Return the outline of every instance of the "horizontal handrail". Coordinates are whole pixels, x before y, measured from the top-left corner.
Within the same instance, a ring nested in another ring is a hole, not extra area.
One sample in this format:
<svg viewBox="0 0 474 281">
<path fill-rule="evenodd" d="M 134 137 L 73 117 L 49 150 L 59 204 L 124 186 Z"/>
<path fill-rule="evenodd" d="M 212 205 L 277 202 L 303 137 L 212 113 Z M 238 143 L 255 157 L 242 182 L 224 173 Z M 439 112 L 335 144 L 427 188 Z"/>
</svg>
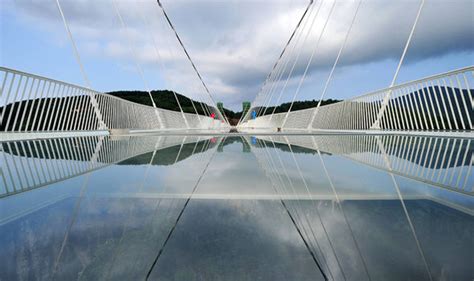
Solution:
<svg viewBox="0 0 474 281">
<path fill-rule="evenodd" d="M 474 76 L 468 75 L 474 73 L 474 65 L 438 74 L 429 76 L 375 91 L 351 98 L 332 104 L 295 111 L 275 114 L 270 119 L 265 115 L 241 124 L 241 128 L 265 128 L 284 127 L 284 129 L 297 129 L 304 130 L 321 129 L 344 130 L 366 130 L 371 129 L 394 130 L 442 130 L 449 131 L 456 130 L 460 131 L 473 130 L 472 122 L 474 118 L 473 99 L 473 92 L 470 85 L 474 85 Z M 284 115 L 286 122 L 279 119 Z"/>
<path fill-rule="evenodd" d="M 0 132 L 49 132 L 72 131 L 85 131 L 107 129 L 207 129 L 221 126 L 220 122 L 212 122 L 213 118 L 205 115 L 182 112 L 141 104 L 108 94 L 100 92 L 84 87 L 46 77 L 4 67 L 0 67 Z M 199 121 L 193 120 L 192 116 L 198 116 Z"/>
</svg>

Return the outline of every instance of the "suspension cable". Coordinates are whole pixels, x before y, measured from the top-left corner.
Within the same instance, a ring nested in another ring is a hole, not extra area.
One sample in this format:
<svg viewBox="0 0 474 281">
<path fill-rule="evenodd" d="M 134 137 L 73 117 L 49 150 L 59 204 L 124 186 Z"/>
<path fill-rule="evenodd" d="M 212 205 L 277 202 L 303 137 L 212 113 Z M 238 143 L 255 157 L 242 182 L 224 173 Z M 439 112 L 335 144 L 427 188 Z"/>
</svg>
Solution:
<svg viewBox="0 0 474 281">
<path fill-rule="evenodd" d="M 167 40 L 163 40 L 163 41 L 170 56 L 173 57 L 175 54 L 174 49 L 169 45 L 169 41 Z M 202 124 L 201 116 L 199 114 L 194 102 L 192 98 L 189 98 L 192 106 L 197 115 L 198 118 L 201 124 Z M 209 116 L 208 115 L 204 107 L 203 106 L 201 101 L 197 100 L 197 101 L 201 107 L 203 115 L 205 116 Z M 158 22 L 158 25 L 163 32 L 166 32 L 165 22 L 165 24 L 159 24 Z M 157 9 L 152 9 L 155 11 L 157 18 L 159 18 L 159 10 Z M 198 98 L 201 99 L 201 97 Z"/>
<path fill-rule="evenodd" d="M 211 94 L 208 88 L 201 75 L 196 66 L 192 60 L 188 52 L 183 43 L 176 30 L 171 21 L 162 4 L 160 0 L 157 0 L 157 4 L 161 9 L 166 20 L 173 31 L 175 35 L 175 36 L 182 48 L 188 60 L 191 64 L 194 70 L 202 84 L 206 92 L 215 107 L 216 103 Z M 220 116 L 224 122 L 226 122 L 229 126 L 229 123 L 227 119 L 223 117 L 219 110 L 217 110 L 217 112 Z"/>
<path fill-rule="evenodd" d="M 155 114 L 161 126 L 162 127 L 163 127 L 163 123 L 158 112 L 158 110 L 155 103 L 151 93 L 151 90 L 147 81 L 145 78 L 144 72 L 139 62 L 137 54 L 135 49 L 129 37 L 129 35 L 127 31 L 128 27 L 123 18 L 117 5 L 116 0 L 111 0 L 113 4 L 117 16 L 124 32 L 124 34 L 127 39 L 129 47 L 129 49 L 135 62 L 136 67 L 139 74 L 145 87 L 145 89 L 148 93 L 153 106 L 155 110 Z"/>
<path fill-rule="evenodd" d="M 346 46 L 347 41 L 351 32 L 362 2 L 362 0 L 359 0 L 354 14 L 348 30 L 343 41 L 331 70 L 329 75 L 327 79 L 323 90 L 320 97 L 316 108 L 310 121 L 308 125 L 308 129 L 310 129 L 313 122 L 318 112 L 323 99 L 327 91 L 330 82 L 333 76 L 333 75 L 342 53 L 344 50 Z"/>
<path fill-rule="evenodd" d="M 304 81 L 310 66 L 312 62 L 317 49 L 319 48 L 319 45 L 322 37 L 325 32 L 327 26 L 332 14 L 334 10 L 335 5 L 337 1 L 335 0 L 332 5 L 328 15 L 318 39 L 315 47 L 307 64 L 304 72 L 300 80 L 297 88 L 294 95 L 293 96 L 288 112 L 286 114 L 281 127 L 283 128 L 284 127 L 292 108 L 295 100 L 299 92 Z"/>
<path fill-rule="evenodd" d="M 276 82 L 274 82 L 272 86 L 277 85 L 281 80 L 281 78 L 286 70 L 287 65 L 290 61 L 291 56 L 296 49 L 297 45 L 299 42 L 302 36 L 309 19 L 308 17 L 308 21 L 305 21 L 302 27 L 301 32 L 297 38 L 293 47 L 288 56 L 288 59 L 285 64 L 282 71 L 280 76 Z M 284 91 L 299 59 L 299 58 L 302 53 L 303 49 L 299 47 L 299 51 L 296 56 L 289 72 L 286 80 L 280 92 Z M 306 42 L 313 27 L 316 19 L 319 13 L 321 5 L 320 4 L 315 16 L 313 16 L 312 20 L 306 33 L 304 37 L 301 45 L 303 46 Z M 266 104 L 264 104 L 264 112 L 260 115 L 265 115 L 266 112 L 271 103 L 274 94 L 277 87 L 272 87 L 270 90 L 270 96 Z M 309 16 L 313 11 L 315 9 L 311 9 Z M 273 109 L 276 110 L 276 105 Z M 315 6 L 313 4 L 312 8 Z M 322 3 L 322 1 L 319 2 Z M 278 100 L 277 103 L 278 105 Z"/>
<path fill-rule="evenodd" d="M 278 106 L 289 81 L 297 63 L 299 56 L 302 52 L 302 48 L 300 48 L 300 52 L 297 57 L 289 74 L 288 75 L 287 79 L 283 88 L 282 89 L 276 102 L 276 105 L 273 110 L 270 118 L 271 121 L 273 117 L 277 107 Z M 313 22 L 311 23 L 310 30 L 311 30 L 318 16 L 320 11 L 323 4 L 323 0 L 319 2 L 321 3 L 315 16 L 313 19 Z M 302 45 L 303 47 L 309 36 L 310 32 L 307 33 Z"/>
<path fill-rule="evenodd" d="M 168 40 L 163 40 L 165 43 L 167 49 L 170 56 L 173 57 L 175 54 L 174 48 L 171 47 Z M 196 97 L 200 99 L 201 99 L 201 101 L 199 100 L 196 101 L 201 105 L 201 108 L 204 116 L 207 116 L 207 113 L 201 103 L 202 100 L 202 98 L 200 97 Z M 166 32 L 166 23 L 162 24 L 159 24 L 160 27 L 163 32 Z M 189 98 L 193 107 L 193 108 L 197 113 L 197 111 L 194 101 L 193 103 L 193 99 Z M 153 9 L 155 12 L 158 19 L 160 17 L 159 10 L 157 9 Z M 199 115 L 198 118 L 200 119 Z"/>
<path fill-rule="evenodd" d="M 394 86 L 398 77 L 399 72 L 403 63 L 414 33 L 425 2 L 425 0 L 421 0 L 419 8 L 414 22 L 407 40 L 402 54 L 391 82 L 390 87 L 390 88 Z M 375 123 L 370 127 L 375 129 L 380 128 L 380 120 L 382 117 L 384 113 L 392 93 L 392 90 L 389 90 L 383 101 L 375 122 Z"/>
<path fill-rule="evenodd" d="M 76 43 L 72 34 L 68 23 L 64 14 L 59 0 L 56 0 L 56 5 L 58 9 L 62 19 L 64 25 L 68 35 L 69 40 L 72 46 L 74 55 L 78 64 L 85 83 L 87 88 L 91 90 L 88 94 L 90 96 L 92 105 L 99 121 L 99 128 L 103 128 L 108 129 L 105 123 L 103 120 L 102 115 L 98 107 L 95 95 L 95 91 L 93 91 L 90 81 L 87 75 L 79 53 Z"/>
<path fill-rule="evenodd" d="M 296 26 L 287 42 L 284 47 L 277 60 L 274 64 L 270 72 L 267 76 L 261 88 L 261 89 L 254 100 L 255 103 L 255 101 L 259 95 L 261 91 L 265 86 L 266 85 L 268 80 L 276 67 L 279 63 L 288 46 L 292 40 L 295 34 L 299 28 L 308 11 L 310 7 L 313 3 L 313 0 L 310 0 L 305 10 Z M 245 121 L 247 117 L 250 113 L 254 107 L 251 106 L 245 116 L 241 117 L 241 119 L 238 124 L 239 126 L 241 122 Z"/>
<path fill-rule="evenodd" d="M 274 91 L 278 86 L 278 85 L 286 71 L 287 66 L 291 60 L 293 54 L 306 27 L 310 16 L 314 9 L 314 5 L 312 4 L 305 17 L 305 21 L 300 23 L 299 32 L 295 34 L 294 38 L 294 42 L 290 50 L 285 53 L 285 57 L 280 58 L 281 63 L 275 69 L 275 74 L 269 80 L 269 89 L 262 92 L 263 99 L 262 102 L 262 106 L 260 106 L 257 113 L 257 117 L 265 114 L 267 107 L 270 103 L 273 96 Z M 311 26 L 308 30 L 307 34 L 309 34 L 311 30 Z M 295 63 L 298 61 L 295 59 Z M 290 47 L 288 45 L 286 48 Z M 283 60 L 285 62 L 283 65 Z"/>
<path fill-rule="evenodd" d="M 297 24 L 297 26 L 291 35 L 278 59 L 275 63 L 274 66 L 269 74 L 269 78 L 267 82 L 266 86 L 271 85 L 269 90 L 267 89 L 261 93 L 263 98 L 262 102 L 262 106 L 258 107 L 257 117 L 261 115 L 262 111 L 264 110 L 270 96 L 269 93 L 272 93 L 274 88 L 277 83 L 281 78 L 291 57 L 292 52 L 293 52 L 306 25 L 308 16 L 310 15 L 314 8 L 313 2 L 310 2 L 299 21 Z M 288 53 L 287 49 L 293 41 L 293 39 L 296 40 L 292 48 Z M 286 61 L 284 65 L 282 66 L 283 61 Z"/>
<path fill-rule="evenodd" d="M 153 31 L 152 33 L 151 25 L 150 21 L 147 18 L 143 13 L 137 12 L 138 15 L 140 15 L 141 20 L 145 23 L 148 28 L 150 32 L 150 37 L 151 37 L 156 56 L 157 56 L 157 60 L 162 71 L 164 74 L 165 68 L 164 63 L 159 52 L 155 38 Z M 177 96 L 176 92 L 173 90 L 171 90 L 177 103 L 183 119 L 188 130 L 190 128 L 187 120 L 184 114 L 184 112 Z M 196 113 L 197 115 L 197 110 Z M 198 117 L 199 119 L 199 114 Z"/>
</svg>

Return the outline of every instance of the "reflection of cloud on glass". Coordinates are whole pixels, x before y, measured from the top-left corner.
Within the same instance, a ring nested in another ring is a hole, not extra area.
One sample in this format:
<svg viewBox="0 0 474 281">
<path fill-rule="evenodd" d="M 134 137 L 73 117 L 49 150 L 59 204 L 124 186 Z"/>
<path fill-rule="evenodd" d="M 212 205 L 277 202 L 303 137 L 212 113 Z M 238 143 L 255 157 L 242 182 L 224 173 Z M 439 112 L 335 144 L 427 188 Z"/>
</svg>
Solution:
<svg viewBox="0 0 474 281">
<path fill-rule="evenodd" d="M 153 273 L 157 279 L 178 277 L 188 280 L 203 274 L 211 279 L 229 279 L 237 275 L 240 280 L 253 280 L 260 276 L 270 277 L 274 280 L 313 280 L 317 272 L 302 239 L 306 241 L 328 275 L 333 275 L 336 280 L 343 279 L 343 274 L 358 280 L 373 279 L 427 279 L 427 269 L 434 279 L 465 280 L 470 272 L 468 262 L 472 256 L 469 250 L 473 223 L 472 208 L 474 201 L 470 191 L 452 183 L 472 183 L 472 177 L 467 172 L 471 164 L 465 156 L 472 152 L 472 144 L 462 139 L 432 138 L 431 142 L 457 144 L 432 147 L 428 138 L 408 136 L 275 136 L 258 136 L 252 145 L 250 138 L 240 137 L 217 138 L 214 144 L 207 138 L 139 136 L 133 137 L 102 139 L 101 149 L 90 149 L 89 157 L 74 158 L 78 148 L 97 147 L 97 142 L 88 142 L 89 146 L 79 145 L 81 138 L 67 141 L 55 147 L 36 141 L 2 143 L 3 175 L 7 183 L 19 183 L 43 164 L 49 173 L 57 175 L 53 184 L 47 182 L 40 188 L 28 188 L 0 199 L 0 246 L 10 258 L 0 266 L 0 279 L 13 280 L 33 273 L 37 279 L 74 279 L 78 276 L 85 279 L 142 279 L 170 233 L 171 237 Z M 89 171 L 87 183 L 83 174 L 64 174 L 67 169 L 80 166 L 97 168 Z M 40 146 L 62 157 L 47 157 L 36 150 L 16 148 Z M 448 161 L 436 160 L 438 154 L 446 154 Z M 54 273 L 53 266 L 56 262 L 58 270 Z"/>
<path fill-rule="evenodd" d="M 192 280 L 198 276 L 205 276 L 209 280 L 231 280 L 236 277 L 240 280 L 253 280 L 258 276 L 264 276 L 272 280 L 315 280 L 322 280 L 308 253 L 286 214 L 278 201 L 254 201 L 246 200 L 242 201 L 226 200 L 194 200 L 189 206 L 185 213 L 181 223 L 167 247 L 165 254 L 160 260 L 152 274 L 152 279 L 165 280 L 177 274 L 183 274 L 183 270 L 187 271 Z M 270 262 L 267 257 L 272 257 Z"/>
</svg>

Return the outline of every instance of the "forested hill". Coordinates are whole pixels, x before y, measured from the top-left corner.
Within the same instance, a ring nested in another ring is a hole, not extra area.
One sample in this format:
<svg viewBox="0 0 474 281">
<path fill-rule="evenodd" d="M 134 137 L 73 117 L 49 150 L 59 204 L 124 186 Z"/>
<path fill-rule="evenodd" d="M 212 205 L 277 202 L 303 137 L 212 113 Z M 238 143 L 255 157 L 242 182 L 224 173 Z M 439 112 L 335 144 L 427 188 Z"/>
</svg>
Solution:
<svg viewBox="0 0 474 281">
<path fill-rule="evenodd" d="M 172 91 L 168 90 L 154 90 L 150 92 L 157 107 L 175 111 L 180 111 L 179 107 Z M 142 91 L 116 91 L 112 92 L 108 92 L 108 94 L 130 101 L 151 106 L 152 104 L 148 92 Z M 182 107 L 184 112 L 195 113 L 191 100 L 187 97 L 178 93 L 175 93 Z M 318 102 L 317 100 L 313 100 L 309 101 L 298 101 L 293 104 L 292 111 L 304 109 L 317 106 Z M 236 125 L 241 117 L 242 111 L 237 112 L 224 108 L 224 112 L 226 117 L 232 125 Z M 275 113 L 286 112 L 290 108 L 290 103 L 284 103 L 276 108 Z M 195 106 L 199 114 L 205 115 L 200 102 L 193 100 Z M 323 100 L 321 106 L 339 101 L 330 99 L 328 100 Z M 264 114 L 271 114 L 275 107 L 269 107 Z"/>
<path fill-rule="evenodd" d="M 176 111 L 180 111 L 180 110 L 175 97 L 172 91 L 166 90 L 154 90 L 150 92 L 157 107 L 170 110 Z M 141 104 L 152 106 L 152 104 L 148 92 L 142 91 L 115 91 L 106 93 L 129 101 L 134 102 Z M 176 95 L 181 105 L 184 112 L 191 113 L 195 113 L 194 109 L 191 102 L 191 99 L 183 95 L 176 93 Z M 197 101 L 193 100 L 194 105 L 199 114 L 205 115 L 204 114 L 203 110 L 204 102 L 201 106 L 201 103 Z"/>
<path fill-rule="evenodd" d="M 157 107 L 176 111 L 180 111 L 175 98 L 173 92 L 169 90 L 153 90 L 151 93 Z M 115 91 L 107 93 L 108 94 L 138 103 L 151 106 L 152 104 L 148 93 L 144 91 Z M 176 93 L 176 94 L 184 112 L 195 113 L 191 103 L 191 99 L 183 95 Z M 317 100 L 312 100 L 310 101 L 299 101 L 295 102 L 292 108 L 293 111 L 309 108 L 317 106 L 318 102 Z M 227 118 L 232 119 L 239 119 L 242 113 L 241 111 L 237 112 L 225 108 L 224 110 Z M 284 103 L 276 108 L 275 113 L 286 112 L 290 108 L 290 103 Z M 194 103 L 199 114 L 203 114 L 202 108 L 200 102 L 193 100 Z M 339 101 L 330 99 L 328 100 L 323 100 L 322 105 L 330 104 Z M 272 114 L 274 107 L 268 107 L 265 114 Z"/>
<path fill-rule="evenodd" d="M 260 110 L 260 114 L 266 113 L 263 115 L 267 115 L 272 114 L 272 113 L 275 109 L 275 113 L 289 112 L 288 111 L 292 103 L 288 102 L 287 103 L 283 103 L 275 108 L 274 106 L 268 107 L 269 108 L 262 107 Z M 311 108 L 317 106 L 319 102 L 318 100 L 308 100 L 304 101 L 295 101 L 292 106 L 291 111 L 295 111 L 300 110 Z M 321 105 L 322 106 L 338 102 L 341 100 L 332 99 L 328 99 L 326 100 L 322 100 Z"/>
</svg>

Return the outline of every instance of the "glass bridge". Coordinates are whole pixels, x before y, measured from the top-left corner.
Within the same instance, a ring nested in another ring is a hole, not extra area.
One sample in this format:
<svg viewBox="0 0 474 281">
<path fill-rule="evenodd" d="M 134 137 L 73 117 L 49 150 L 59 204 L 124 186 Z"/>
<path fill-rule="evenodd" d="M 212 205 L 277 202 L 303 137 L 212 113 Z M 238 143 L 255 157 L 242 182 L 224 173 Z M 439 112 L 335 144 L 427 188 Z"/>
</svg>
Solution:
<svg viewBox="0 0 474 281">
<path fill-rule="evenodd" d="M 308 1 L 287 42 L 275 63 L 244 112 L 229 117 L 218 100 L 234 91 L 234 82 L 246 76 L 256 81 L 265 65 L 250 67 L 255 61 L 238 50 L 211 44 L 203 32 L 193 29 L 205 51 L 197 57 L 211 59 L 206 69 L 216 69 L 216 77 L 202 75 L 183 42 L 171 19 L 161 1 L 152 1 L 138 10 L 147 1 L 59 1 L 13 2 L 26 10 L 41 8 L 33 16 L 0 8 L 3 17 L 6 65 L 0 61 L 0 281 L 37 280 L 287 281 L 325 280 L 358 281 L 470 281 L 474 280 L 474 125 L 474 71 L 472 46 L 465 37 L 472 34 L 472 6 L 461 2 L 444 6 L 438 1 L 404 1 L 394 15 L 396 1 Z M 50 21 L 56 11 L 84 81 L 79 85 L 15 69 L 40 65 L 43 73 L 70 73 L 62 49 L 41 50 L 39 43 L 59 40 L 57 35 L 26 33 L 14 23 L 21 18 L 38 29 L 33 19 L 41 14 Z M 271 15 L 268 29 L 250 25 L 251 31 L 228 34 L 214 42 L 228 41 L 242 49 L 240 42 L 264 42 L 270 33 L 284 34 Z M 114 67 L 91 63 L 111 51 Z M 278 44 L 270 43 L 271 49 L 256 50 L 255 60 L 263 60 Z M 61 54 L 58 58 L 32 59 L 30 54 Z M 184 14 L 186 19 L 205 10 L 202 6 L 185 3 L 200 8 Z M 139 93 L 129 91 L 105 92 L 118 87 L 144 90 Z M 134 75 L 144 84 L 120 84 Z M 245 80 L 235 93 L 253 91 Z M 131 52 L 118 61 L 122 45 Z M 116 67 L 124 68 L 123 76 L 111 75 Z M 407 56 L 410 67 L 398 77 Z M 137 47 L 155 48 L 154 56 Z M 95 34 L 89 43 L 81 33 Z M 356 65 L 348 81 L 341 80 Z M 171 89 L 157 95 L 156 87 Z M 291 10 L 280 19 L 294 18 Z M 367 29 L 373 29 L 375 37 L 366 36 Z M 259 30 L 265 34 L 249 37 Z M 94 21 L 110 17 L 110 22 Z M 154 63 L 161 71 L 151 70 Z M 229 9 L 234 15 L 241 9 Z M 174 42 L 176 46 L 159 46 Z"/>
<path fill-rule="evenodd" d="M 0 223 L 0 246 L 1 250 L 0 280 L 325 280 L 472 280 L 474 213 L 474 177 L 472 169 L 473 139 L 425 136 L 381 135 L 326 135 L 308 136 L 286 135 L 149 135 L 89 136 L 52 139 L 1 142 Z"/>
</svg>

